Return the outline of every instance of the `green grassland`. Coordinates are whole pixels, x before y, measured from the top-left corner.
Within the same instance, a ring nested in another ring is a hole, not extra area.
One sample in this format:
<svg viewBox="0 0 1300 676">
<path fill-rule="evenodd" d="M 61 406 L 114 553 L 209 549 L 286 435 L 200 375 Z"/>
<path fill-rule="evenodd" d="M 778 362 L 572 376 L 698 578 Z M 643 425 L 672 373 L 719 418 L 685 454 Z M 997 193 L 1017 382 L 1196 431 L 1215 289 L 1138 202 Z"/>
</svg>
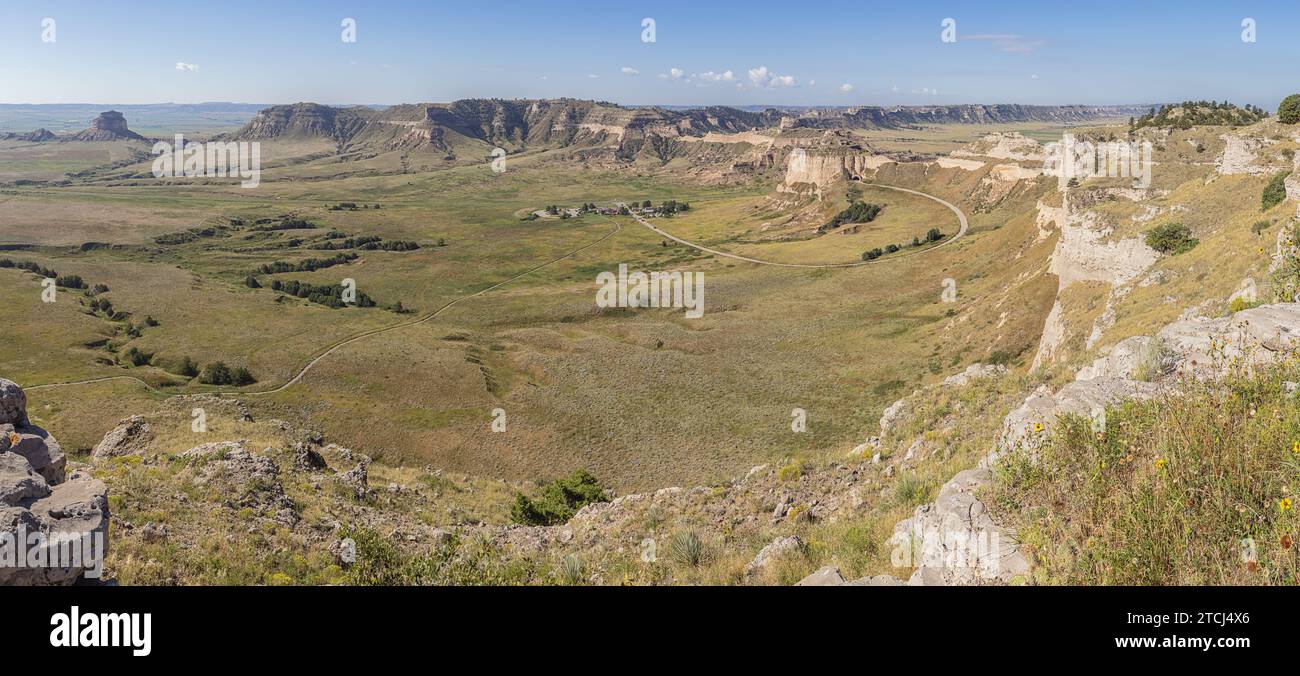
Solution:
<svg viewBox="0 0 1300 676">
<path fill-rule="evenodd" d="M 0 196 L 0 209 L 12 208 L 0 239 L 34 243 L 34 249 L 0 253 L 109 286 L 106 296 L 136 324 L 147 315 L 158 321 L 132 338 L 123 323 L 90 314 L 83 293 L 64 289 L 55 304 L 41 303 L 38 277 L 16 269 L 0 269 L 0 300 L 16 319 L 0 338 L 0 372 L 26 386 L 119 376 L 139 377 L 157 391 L 130 379 L 31 391 L 32 406 L 72 449 L 89 447 L 122 416 L 153 408 L 165 394 L 213 390 L 171 368 L 180 357 L 247 367 L 259 382 L 242 388 L 255 411 L 322 429 L 333 439 L 382 460 L 513 480 L 544 479 L 584 467 L 621 491 L 698 484 L 735 475 L 760 462 L 837 456 L 864 440 L 884 406 L 913 387 L 989 357 L 1021 364 L 1036 339 L 1052 290 L 1016 282 L 1041 263 L 1051 244 L 1033 241 L 1032 191 L 1018 196 L 1005 212 L 979 213 L 960 200 L 980 178 L 958 170 L 891 169 L 879 182 L 921 189 L 959 204 L 972 217 L 972 233 L 941 256 L 837 270 L 785 270 L 719 258 L 664 239 L 627 217 L 524 220 L 523 216 L 546 205 L 673 199 L 691 202 L 690 215 L 654 221 L 674 234 L 741 254 L 792 261 L 858 261 L 862 249 L 922 234 L 931 226 L 955 233 L 954 215 L 930 200 L 862 185 L 862 199 L 887 205 L 881 216 L 859 233 L 772 244 L 753 238 L 772 185 L 704 185 L 683 175 L 573 168 L 571 150 L 512 155 L 508 171 L 496 175 L 482 162 L 415 172 L 398 152 L 359 161 L 324 160 L 310 144 L 283 145 L 284 157 L 265 150 L 261 187 L 245 190 L 230 181 L 174 179 L 167 186 L 123 177 L 148 166 L 118 168 L 65 188 L 12 188 Z M 595 276 L 622 263 L 634 270 L 691 270 L 705 273 L 705 315 L 695 320 L 673 309 L 597 309 Z M 333 255 L 308 248 L 330 230 L 420 243 L 416 251 L 359 251 L 355 261 L 314 271 L 258 275 L 263 289 L 248 289 L 244 279 L 261 264 Z M 353 307 L 334 309 L 271 291 L 270 279 L 335 285 L 346 277 L 382 305 L 400 301 L 408 313 Z M 156 236 L 283 215 L 309 220 L 317 229 L 262 232 L 246 227 L 178 244 L 158 244 Z M 155 356 L 153 365 L 127 367 L 120 356 L 132 347 Z M 276 391 L 313 359 L 345 340 L 378 331 L 333 349 L 290 387 Z M 943 278 L 960 279 L 958 304 L 940 302 Z M 1031 253 L 1018 263 L 993 265 L 1008 246 Z M 791 410 L 808 411 L 807 433 L 790 431 Z M 494 408 L 507 411 L 507 432 L 489 431 Z M 328 207 L 344 200 L 381 208 L 336 211 Z M 83 250 L 83 241 L 119 245 Z"/>
</svg>

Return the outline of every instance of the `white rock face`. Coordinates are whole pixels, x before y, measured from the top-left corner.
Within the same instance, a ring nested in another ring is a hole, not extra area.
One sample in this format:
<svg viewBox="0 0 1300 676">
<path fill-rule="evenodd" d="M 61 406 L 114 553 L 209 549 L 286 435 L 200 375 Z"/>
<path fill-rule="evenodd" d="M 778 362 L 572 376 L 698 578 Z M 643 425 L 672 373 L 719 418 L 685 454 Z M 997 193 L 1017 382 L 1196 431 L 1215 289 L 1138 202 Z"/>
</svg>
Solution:
<svg viewBox="0 0 1300 676">
<path fill-rule="evenodd" d="M 949 153 L 954 157 L 988 157 L 1007 160 L 1042 162 L 1046 160 L 1046 153 L 1043 146 L 1036 141 L 1017 132 L 988 134 L 965 148 Z"/>
<path fill-rule="evenodd" d="M 835 182 L 848 177 L 858 177 L 893 161 L 888 156 L 865 154 L 844 154 L 840 153 L 812 151 L 801 148 L 794 148 L 790 153 L 787 163 L 787 170 L 781 189 L 787 191 L 802 191 L 810 188 L 818 194 Z"/>
<path fill-rule="evenodd" d="M 988 365 L 977 363 L 969 366 L 962 372 L 945 378 L 941 385 L 956 387 L 963 386 L 975 379 L 1000 377 L 1008 371 L 1005 366 L 993 364 Z"/>
<path fill-rule="evenodd" d="M 899 399 L 885 409 L 879 422 L 880 428 L 880 437 L 884 439 L 888 434 L 908 411 L 908 404 L 906 399 Z"/>
<path fill-rule="evenodd" d="M 1278 169 L 1260 161 L 1258 155 L 1260 151 L 1277 142 L 1266 138 L 1225 134 L 1219 137 L 1226 142 L 1224 151 L 1216 160 L 1216 171 L 1223 175 L 1240 174 L 1261 175 Z"/>
<path fill-rule="evenodd" d="M 1157 340 L 1144 336 L 1135 336 L 1123 340 L 1113 346 L 1107 354 L 1096 359 L 1092 364 L 1081 369 L 1076 375 L 1076 381 L 1083 381 L 1107 378 L 1116 378 L 1135 379 L 1145 358 L 1159 357 L 1158 353 L 1153 355 L 1153 350 L 1158 350 Z"/>
</svg>

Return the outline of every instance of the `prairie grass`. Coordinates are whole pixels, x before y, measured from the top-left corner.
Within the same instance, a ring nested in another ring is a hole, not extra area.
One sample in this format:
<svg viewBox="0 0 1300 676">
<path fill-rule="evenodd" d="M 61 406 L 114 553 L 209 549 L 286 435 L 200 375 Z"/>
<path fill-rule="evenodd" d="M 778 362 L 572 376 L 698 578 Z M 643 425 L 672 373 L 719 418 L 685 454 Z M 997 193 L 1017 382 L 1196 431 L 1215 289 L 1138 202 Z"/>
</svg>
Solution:
<svg viewBox="0 0 1300 676">
<path fill-rule="evenodd" d="M 1065 420 L 1035 454 L 1015 454 L 1004 467 L 994 494 L 998 506 L 1010 513 L 1024 541 L 1033 549 L 1041 582 L 1082 585 L 1294 585 L 1298 581 L 1296 497 L 1300 482 L 1300 409 L 1284 383 L 1300 378 L 1300 371 L 1293 363 L 1253 375 L 1238 371 L 1217 382 L 1185 381 L 1177 392 L 1147 402 L 1130 402 L 1107 409 L 1105 432 L 1094 433 L 1089 420 L 1077 417 Z"/>
</svg>

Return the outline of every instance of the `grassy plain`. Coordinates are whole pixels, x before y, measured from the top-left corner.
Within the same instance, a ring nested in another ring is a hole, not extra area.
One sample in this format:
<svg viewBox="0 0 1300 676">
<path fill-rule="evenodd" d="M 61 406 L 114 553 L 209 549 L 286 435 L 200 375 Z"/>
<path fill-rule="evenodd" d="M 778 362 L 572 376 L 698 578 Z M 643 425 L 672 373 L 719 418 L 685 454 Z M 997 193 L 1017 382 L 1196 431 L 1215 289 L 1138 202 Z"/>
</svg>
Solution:
<svg viewBox="0 0 1300 676">
<path fill-rule="evenodd" d="M 118 322 L 87 314 L 87 297 L 65 290 L 56 304 L 41 303 L 39 279 L 21 270 L 0 269 L 0 300 L 20 320 L 0 337 L 0 372 L 26 386 L 116 376 L 135 376 L 170 394 L 214 389 L 167 371 L 179 357 L 248 367 L 260 382 L 242 389 L 256 412 L 323 429 L 329 438 L 384 460 L 516 480 L 541 480 L 585 467 L 621 491 L 696 484 L 732 477 L 757 463 L 842 454 L 868 437 L 883 407 L 912 388 L 993 353 L 1016 360 L 1035 337 L 1045 307 L 1022 308 L 1015 317 L 966 314 L 965 307 L 1025 270 L 989 268 L 997 247 L 1022 246 L 1029 220 L 1007 229 L 996 215 L 972 214 L 972 235 L 939 259 L 917 263 L 887 262 L 846 270 L 791 270 L 720 259 L 662 238 L 628 218 L 590 215 L 568 220 L 522 220 L 543 205 L 674 199 L 692 203 L 690 215 L 657 221 L 674 233 L 728 250 L 794 261 L 856 261 L 862 249 L 939 227 L 951 235 L 957 226 L 951 212 L 928 200 L 864 186 L 864 199 L 887 204 L 884 214 L 861 233 L 774 244 L 747 241 L 772 186 L 708 186 L 674 175 L 573 168 L 572 157 L 556 150 L 513 157 L 504 175 L 480 165 L 403 172 L 425 160 L 391 153 L 360 162 L 321 158 L 316 147 L 286 145 L 266 157 L 261 187 L 244 191 L 231 182 L 176 180 L 165 186 L 128 178 L 147 166 L 120 167 L 67 187 L 17 187 L 0 194 L 0 209 L 10 209 L 0 239 L 32 243 L 34 249 L 1 253 L 110 286 L 106 296 L 136 324 L 148 314 L 159 322 L 132 339 Z M 348 277 L 381 304 L 401 301 L 407 315 L 376 308 L 332 309 L 243 284 L 258 265 L 333 254 L 307 248 L 329 230 L 419 242 L 416 252 L 363 251 L 350 263 L 310 272 L 258 275 L 266 288 L 271 278 L 333 285 Z M 131 380 L 32 390 L 33 407 L 71 448 L 87 448 L 124 415 L 153 408 L 162 396 Z M 600 310 L 594 306 L 595 276 L 622 263 L 635 270 L 693 270 L 706 274 L 705 316 L 691 321 L 678 309 Z M 242 219 L 285 217 L 307 218 L 319 228 L 265 233 L 242 230 L 179 244 L 158 244 L 155 236 Z M 966 177 L 951 169 L 932 176 L 899 173 L 894 181 L 956 201 Z M 943 277 L 962 278 L 962 300 L 955 308 L 938 300 Z M 387 329 L 335 348 L 291 387 L 275 392 L 309 361 L 352 336 Z M 155 356 L 153 366 L 125 367 L 120 356 L 132 346 Z M 791 431 L 792 410 L 807 411 L 807 433 Z M 507 432 L 491 433 L 492 411 L 506 411 Z M 381 208 L 336 212 L 328 207 L 344 200 Z M 427 321 L 415 323 L 456 299 L 463 299 Z M 82 250 L 83 241 L 119 245 Z M 467 297 L 523 274 L 498 289 Z"/>
</svg>

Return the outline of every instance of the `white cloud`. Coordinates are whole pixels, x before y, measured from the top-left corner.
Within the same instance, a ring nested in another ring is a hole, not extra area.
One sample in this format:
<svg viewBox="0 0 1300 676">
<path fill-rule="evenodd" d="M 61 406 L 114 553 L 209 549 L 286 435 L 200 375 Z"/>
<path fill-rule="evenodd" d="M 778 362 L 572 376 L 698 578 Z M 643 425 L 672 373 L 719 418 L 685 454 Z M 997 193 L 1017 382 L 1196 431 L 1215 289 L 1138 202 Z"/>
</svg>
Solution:
<svg viewBox="0 0 1300 676">
<path fill-rule="evenodd" d="M 729 82 L 735 79 L 733 72 L 728 70 L 721 73 L 717 73 L 710 71 L 693 75 L 692 78 L 698 79 L 702 81 L 711 82 Z"/>
<path fill-rule="evenodd" d="M 839 86 L 839 92 L 848 93 L 853 91 L 854 87 L 851 83 L 845 83 Z"/>
<path fill-rule="evenodd" d="M 797 82 L 792 76 L 786 75 L 778 75 L 772 72 L 765 66 L 760 66 L 748 70 L 748 75 L 751 82 L 756 88 L 775 88 L 792 87 L 797 86 Z"/>
<path fill-rule="evenodd" d="M 633 76 L 638 75 L 640 71 L 634 68 L 627 66 L 621 67 L 621 71 L 624 75 Z"/>
<path fill-rule="evenodd" d="M 1037 80 L 1038 78 L 1039 80 L 1039 75 L 1035 73 L 1036 74 L 1031 74 L 1031 79 Z"/>
<path fill-rule="evenodd" d="M 190 72 L 196 72 L 199 70 L 199 66 L 197 64 L 193 64 L 182 62 L 177 62 L 175 66 L 175 70 L 179 71 Z"/>
<path fill-rule="evenodd" d="M 816 84 L 816 80 L 810 80 L 809 82 L 809 86 L 815 86 Z"/>
<path fill-rule="evenodd" d="M 670 69 L 667 74 L 662 73 L 658 75 L 659 78 L 664 79 L 668 79 L 679 80 L 683 78 L 685 72 L 680 69 L 675 67 Z"/>
<path fill-rule="evenodd" d="M 596 74 L 588 74 L 587 78 L 594 79 L 599 79 L 600 76 Z"/>
</svg>

